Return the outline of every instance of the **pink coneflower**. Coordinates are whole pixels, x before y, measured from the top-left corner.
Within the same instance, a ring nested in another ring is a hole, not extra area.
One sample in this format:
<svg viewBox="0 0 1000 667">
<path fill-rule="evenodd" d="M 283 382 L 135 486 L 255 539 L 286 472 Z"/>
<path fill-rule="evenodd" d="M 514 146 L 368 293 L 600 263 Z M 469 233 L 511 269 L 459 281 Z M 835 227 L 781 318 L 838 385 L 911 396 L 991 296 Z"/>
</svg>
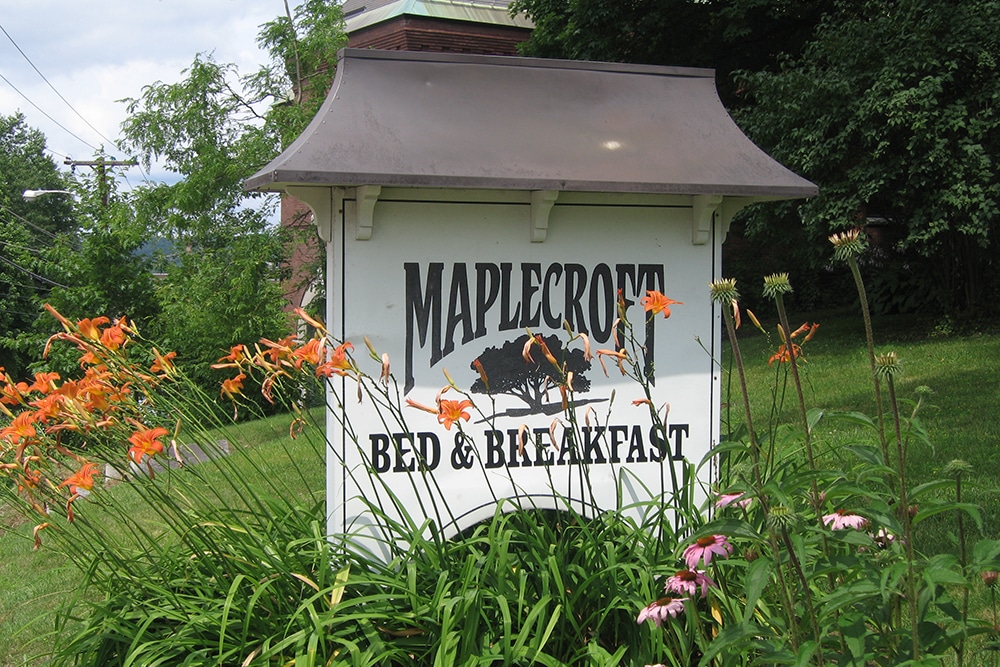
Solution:
<svg viewBox="0 0 1000 667">
<path fill-rule="evenodd" d="M 752 502 L 752 498 L 746 497 L 746 493 L 738 492 L 737 493 L 719 494 L 719 495 L 715 503 L 716 508 L 721 509 L 735 503 L 741 508 L 747 508 Z"/>
<path fill-rule="evenodd" d="M 660 627 L 662 623 L 669 618 L 677 617 L 684 609 L 684 602 L 687 598 L 681 598 L 663 597 L 651 603 L 640 611 L 636 623 L 641 624 L 648 620 L 652 620 L 657 627 Z"/>
<path fill-rule="evenodd" d="M 700 586 L 702 598 L 707 596 L 707 591 L 709 586 L 715 586 L 715 582 L 703 572 L 695 570 L 679 570 L 672 576 L 667 579 L 665 586 L 665 592 L 669 594 L 673 592 L 693 596 Z"/>
<path fill-rule="evenodd" d="M 683 556 L 689 570 L 694 570 L 703 558 L 705 566 L 709 565 L 713 556 L 718 556 L 722 558 L 726 558 L 733 553 L 733 549 L 724 535 L 713 535 L 700 538 L 692 545 L 685 550 Z"/>
<path fill-rule="evenodd" d="M 823 523 L 830 526 L 833 530 L 854 529 L 860 529 L 866 526 L 868 522 L 866 518 L 856 514 L 852 514 L 845 510 L 836 510 L 836 512 L 823 516 Z"/>
</svg>

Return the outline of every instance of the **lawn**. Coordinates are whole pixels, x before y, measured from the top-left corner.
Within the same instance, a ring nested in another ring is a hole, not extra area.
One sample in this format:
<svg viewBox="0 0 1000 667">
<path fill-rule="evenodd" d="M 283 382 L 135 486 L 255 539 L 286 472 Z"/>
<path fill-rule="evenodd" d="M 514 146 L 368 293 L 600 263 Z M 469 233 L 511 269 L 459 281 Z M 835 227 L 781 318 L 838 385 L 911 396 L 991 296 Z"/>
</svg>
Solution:
<svg viewBox="0 0 1000 667">
<path fill-rule="evenodd" d="M 926 396 L 918 414 L 929 438 L 930 446 L 910 441 L 906 471 L 914 485 L 938 478 L 947 464 L 958 458 L 971 464 L 973 471 L 964 481 L 963 499 L 983 507 L 983 532 L 973 531 L 972 540 L 982 537 L 1000 538 L 1000 409 L 1000 335 L 986 326 L 978 331 L 955 331 L 943 336 L 934 322 L 910 316 L 875 318 L 873 325 L 877 352 L 896 351 L 903 371 L 895 384 L 904 415 L 911 413 L 918 387 L 927 387 L 933 392 Z M 835 411 L 859 411 L 875 418 L 876 412 L 862 319 L 852 313 L 832 312 L 805 316 L 790 314 L 794 327 L 804 320 L 821 322 L 815 338 L 804 347 L 803 355 L 807 362 L 801 365 L 806 407 Z M 778 345 L 776 330 L 769 340 L 745 320 L 738 334 L 746 365 L 756 429 L 767 429 L 770 424 L 797 420 L 798 406 L 790 381 L 781 400 L 787 364 L 767 364 Z M 839 446 L 857 443 L 860 431 L 833 419 L 822 423 L 815 434 L 827 465 L 847 464 Z M 933 517 L 924 524 L 923 547 L 930 552 L 951 550 L 955 544 L 954 514 Z M 734 402 L 728 411 L 735 424 L 740 419 L 739 404 Z M 782 410 L 772 418 L 772 396 L 776 396 Z M 868 444 L 877 444 L 865 433 Z"/>
<path fill-rule="evenodd" d="M 34 521 L 27 521 L 9 507 L 0 506 L 0 663 L 3 667 L 41 663 L 33 657 L 46 651 L 52 644 L 51 632 L 63 602 L 72 598 L 82 576 L 67 554 L 58 552 L 54 540 L 45 540 L 40 551 L 32 550 Z M 233 451 L 224 463 L 200 463 L 197 473 L 213 493 L 235 505 L 246 505 L 250 499 L 237 497 L 237 490 L 252 485 L 266 493 L 288 493 L 308 504 L 323 496 L 325 485 L 322 444 L 305 438 L 291 439 L 289 435 L 290 415 L 242 423 L 209 435 L 228 440 Z M 122 511 L 143 519 L 151 532 L 161 531 L 157 514 L 126 484 L 120 484 L 108 490 Z M 238 485 L 227 484 L 227 477 L 236 474 L 247 481 Z M 89 517 L 110 526 L 114 517 Z M 319 417 L 322 410 L 313 410 L 310 417 Z"/>
</svg>

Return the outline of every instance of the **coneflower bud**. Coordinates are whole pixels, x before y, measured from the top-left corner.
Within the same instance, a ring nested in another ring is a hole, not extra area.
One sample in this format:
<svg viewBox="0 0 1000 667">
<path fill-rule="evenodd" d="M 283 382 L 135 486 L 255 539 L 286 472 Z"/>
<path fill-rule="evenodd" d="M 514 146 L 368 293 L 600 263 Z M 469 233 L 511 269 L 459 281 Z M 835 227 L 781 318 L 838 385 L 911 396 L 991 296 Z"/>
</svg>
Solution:
<svg viewBox="0 0 1000 667">
<path fill-rule="evenodd" d="M 892 351 L 881 354 L 875 356 L 875 370 L 877 375 L 888 378 L 898 375 L 901 369 L 899 363 L 898 355 L 895 351 Z"/>
<path fill-rule="evenodd" d="M 736 287 L 736 279 L 730 278 L 723 278 L 709 283 L 712 301 L 717 303 L 728 304 L 739 299 L 739 294 Z"/>
<path fill-rule="evenodd" d="M 834 234 L 829 237 L 829 241 L 834 245 L 834 259 L 841 261 L 847 261 L 848 259 L 858 257 L 864 250 L 864 242 L 860 239 L 861 230 L 857 228 L 843 232 Z"/>
<path fill-rule="evenodd" d="M 973 472 L 973 468 L 972 465 L 965 461 L 960 459 L 955 459 L 945 465 L 942 471 L 943 474 L 948 477 L 960 477 L 963 475 L 967 475 Z"/>
<path fill-rule="evenodd" d="M 1000 574 L 996 571 L 988 570 L 990 571 L 984 571 L 980 574 L 985 585 L 992 588 L 997 584 L 998 578 L 1000 578 Z"/>
<path fill-rule="evenodd" d="M 778 296 L 792 292 L 792 288 L 790 284 L 788 273 L 779 273 L 764 277 L 764 284 L 763 293 L 766 298 L 774 298 Z"/>
<path fill-rule="evenodd" d="M 794 525 L 797 521 L 797 517 L 789 507 L 780 505 L 771 508 L 767 517 L 767 522 L 770 527 L 777 529 L 786 529 Z"/>
</svg>

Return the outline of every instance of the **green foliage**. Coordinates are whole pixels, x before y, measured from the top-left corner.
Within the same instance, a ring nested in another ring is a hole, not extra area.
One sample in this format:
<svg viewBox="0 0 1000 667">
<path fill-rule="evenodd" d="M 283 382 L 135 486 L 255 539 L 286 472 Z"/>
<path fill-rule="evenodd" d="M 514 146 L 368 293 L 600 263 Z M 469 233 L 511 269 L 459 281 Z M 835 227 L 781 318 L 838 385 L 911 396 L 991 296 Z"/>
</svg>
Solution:
<svg viewBox="0 0 1000 667">
<path fill-rule="evenodd" d="M 69 197 L 62 195 L 45 196 L 30 202 L 23 200 L 22 193 L 28 189 L 64 190 L 67 186 L 54 163 L 45 152 L 45 139 L 42 134 L 26 125 L 22 113 L 9 116 L 0 116 L 0 365 L 17 374 L 23 374 L 33 357 L 15 342 L 18 337 L 31 329 L 39 314 L 38 303 L 59 280 L 52 276 L 54 267 L 45 256 L 45 249 L 58 234 L 75 230 L 76 224 Z"/>
<path fill-rule="evenodd" d="M 234 66 L 217 64 L 209 56 L 198 56 L 185 73 L 187 78 L 175 84 L 156 83 L 145 87 L 141 98 L 128 101 L 129 116 L 122 126 L 126 147 L 137 152 L 147 168 L 154 159 L 161 161 L 166 169 L 184 177 L 176 183 L 145 184 L 132 193 L 137 216 L 145 221 L 148 231 L 200 246 L 218 247 L 226 244 L 234 235 L 257 231 L 265 227 L 267 210 L 241 208 L 247 194 L 242 189 L 243 180 L 275 155 L 278 147 L 276 138 L 258 119 L 251 105 L 234 91 Z"/>
<path fill-rule="evenodd" d="M 277 127 L 283 146 L 288 145 L 303 131 L 324 100 L 333 79 L 339 50 L 347 45 L 347 37 L 344 28 L 341 5 L 323 0 L 307 0 L 295 8 L 294 15 L 281 17 L 263 25 L 258 36 L 258 44 L 269 51 L 273 64 L 246 79 L 247 86 L 263 97 L 270 97 L 277 100 L 268 113 L 268 122 Z"/>
<path fill-rule="evenodd" d="M 157 289 L 162 311 L 152 327 L 167 348 L 176 351 L 191 377 L 207 392 L 216 392 L 223 375 L 210 367 L 233 346 L 265 338 L 279 340 L 290 333 L 290 318 L 283 310 L 285 302 L 280 283 L 284 244 L 280 233 L 275 230 L 233 238 L 225 247 L 179 254 Z"/>
<path fill-rule="evenodd" d="M 757 432 L 763 476 L 756 482 L 749 431 L 736 421 L 716 450 L 722 490 L 740 493 L 752 504 L 709 511 L 713 494 L 699 513 L 685 514 L 685 533 L 673 535 L 672 503 L 649 502 L 639 524 L 634 513 L 611 511 L 590 519 L 570 511 L 514 511 L 502 503 L 493 518 L 446 542 L 431 526 L 389 517 L 373 501 L 369 517 L 387 529 L 388 564 L 367 557 L 350 535 L 326 536 L 321 473 L 326 444 L 314 413 L 299 412 L 252 434 L 232 425 L 210 406 L 212 400 L 177 371 L 151 392 L 136 365 L 149 354 L 148 342 L 136 339 L 127 345 L 127 364 L 107 363 L 135 378 L 131 394 L 119 397 L 130 416 L 151 424 L 182 425 L 174 435 L 182 458 L 225 436 L 231 454 L 182 468 L 158 466 L 154 477 L 123 465 L 124 438 L 135 422 L 115 421 L 88 435 L 88 456 L 129 474 L 129 481 L 75 500 L 76 521 L 64 523 L 64 489 L 53 486 L 43 539 L 59 544 L 86 574 L 87 595 L 72 597 L 59 625 L 56 664 L 302 664 L 405 665 L 459 664 L 644 665 L 820 663 L 897 665 L 911 651 L 915 627 L 920 660 L 961 653 L 971 665 L 974 653 L 989 646 L 991 598 L 979 575 L 1000 568 L 1000 541 L 988 538 L 937 555 L 909 554 L 907 544 L 921 544 L 924 527 L 942 519 L 975 528 L 986 515 L 954 491 L 977 474 L 974 467 L 952 463 L 948 479 L 913 484 L 909 491 L 914 533 L 906 540 L 897 460 L 880 452 L 877 420 L 850 406 L 840 410 L 810 410 L 803 420 L 818 454 L 815 468 L 803 462 L 805 430 L 765 400 L 757 410 L 776 415 Z M 675 618 L 665 617 L 661 627 L 635 621 L 640 610 L 664 595 L 665 579 L 683 567 L 683 549 L 699 538 L 725 534 L 734 548 L 732 556 L 717 555 L 704 570 L 715 582 L 704 599 L 696 588 Z M 914 458 L 921 458 L 931 432 L 920 420 L 927 406 L 914 401 L 901 416 L 901 440 Z M 764 394 L 779 397 L 787 389 L 787 362 L 771 367 Z M 809 374 L 824 368 L 824 327 L 807 348 Z M 863 529 L 826 527 L 837 509 L 864 519 Z M 298 403 L 302 385 L 283 374 L 274 394 Z M 762 367 L 770 346 L 754 345 L 747 358 Z M 359 381 L 371 401 L 382 386 L 363 374 Z M 298 439 L 275 441 L 274 429 L 289 433 L 289 422 Z M 307 364 L 301 376 L 316 378 Z M 856 380 L 864 365 L 850 368 Z"/>
<path fill-rule="evenodd" d="M 1000 54 L 1000 40 L 994 27 L 1000 19 L 998 3 L 983 1 L 953 5 L 915 0 L 888 8 L 882 3 L 841 3 L 827 15 L 802 57 L 787 60 L 779 72 L 744 72 L 741 85 L 751 101 L 736 117 L 747 133 L 777 159 L 820 185 L 820 196 L 803 204 L 786 204 L 780 210 L 803 221 L 813 239 L 820 240 L 832 231 L 878 219 L 881 256 L 869 257 L 874 274 L 892 269 L 897 289 L 911 280 L 911 291 L 926 296 L 924 303 L 945 311 L 968 311 L 990 306 L 998 286 L 992 278 L 1000 195 L 995 147 L 1000 145 L 1000 123 L 993 109 L 1000 85 L 995 64 Z M 747 224 L 750 233 L 774 225 L 775 210 L 761 208 L 749 216 Z"/>
<path fill-rule="evenodd" d="M 824 13 L 834 4 L 833 0 L 804 0 L 800 2 L 772 2 L 768 0 L 710 1 L 686 0 L 514 0 L 510 11 L 523 12 L 533 20 L 535 26 L 529 38 L 521 47 L 523 54 L 538 57 L 715 68 L 722 99 L 730 106 L 742 102 L 733 87 L 732 72 L 739 70 L 757 71 L 773 69 L 783 57 L 801 53 Z"/>
</svg>

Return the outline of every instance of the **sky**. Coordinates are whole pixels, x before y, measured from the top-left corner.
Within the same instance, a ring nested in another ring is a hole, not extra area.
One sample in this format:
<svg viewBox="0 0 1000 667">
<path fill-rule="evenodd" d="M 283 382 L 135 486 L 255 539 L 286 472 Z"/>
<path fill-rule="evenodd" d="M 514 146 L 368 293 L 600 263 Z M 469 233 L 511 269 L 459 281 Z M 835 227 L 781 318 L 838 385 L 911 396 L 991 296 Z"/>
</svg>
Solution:
<svg viewBox="0 0 1000 667">
<path fill-rule="evenodd" d="M 129 158 L 111 144 L 121 138 L 119 128 L 126 115 L 126 105 L 117 100 L 140 97 L 143 86 L 157 82 L 172 83 L 183 79 L 182 71 L 192 63 L 196 55 L 211 53 L 218 63 L 236 63 L 241 74 L 253 73 L 268 57 L 255 44 L 260 25 L 285 14 L 284 0 L 0 0 L 0 114 L 7 116 L 19 111 L 25 115 L 27 125 L 44 133 L 51 156 L 62 170 L 66 158 L 90 161 L 102 145 L 110 158 Z M 139 183 L 144 177 L 137 167 L 118 171 L 123 189 Z M 175 180 L 154 167 L 153 180 Z"/>
</svg>

